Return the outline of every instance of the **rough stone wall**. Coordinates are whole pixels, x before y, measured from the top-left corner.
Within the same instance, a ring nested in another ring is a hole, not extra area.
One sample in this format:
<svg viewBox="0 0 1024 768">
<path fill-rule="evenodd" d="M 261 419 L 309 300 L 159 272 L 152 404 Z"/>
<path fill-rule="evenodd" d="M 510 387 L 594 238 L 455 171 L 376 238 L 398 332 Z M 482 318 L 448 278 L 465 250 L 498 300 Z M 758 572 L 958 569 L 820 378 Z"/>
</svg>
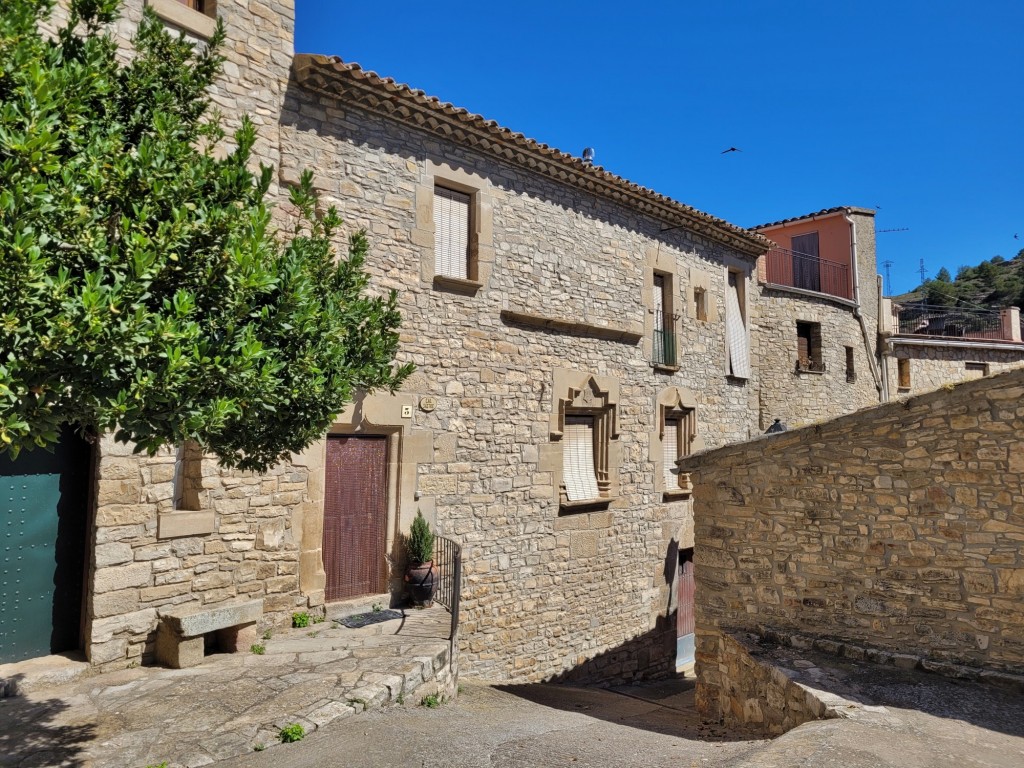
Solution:
<svg viewBox="0 0 1024 768">
<path fill-rule="evenodd" d="M 713 451 L 690 460 L 689 467 L 695 474 L 697 613 L 697 637 L 721 631 L 794 632 L 912 655 L 928 660 L 1008 670 L 1024 664 L 1024 499 L 1021 495 L 1024 371 L 1014 371 L 838 418 L 832 422 Z M 698 673 L 719 661 L 698 648 Z"/>
<path fill-rule="evenodd" d="M 886 361 L 886 373 L 889 385 L 889 392 L 894 396 L 909 394 L 918 394 L 935 390 L 945 386 L 981 377 L 983 372 L 967 369 L 967 363 L 982 363 L 987 365 L 989 375 L 1024 366 L 1024 347 L 1017 350 L 1004 350 L 987 348 L 983 342 L 967 347 L 953 347 L 939 344 L 933 345 L 914 345 L 900 344 L 898 340 L 893 340 L 891 353 Z M 910 390 L 899 389 L 898 363 L 899 358 L 908 359 L 910 368 Z"/>
<path fill-rule="evenodd" d="M 689 501 L 663 502 L 654 489 L 654 466 L 649 457 L 649 433 L 656 427 L 656 394 L 667 386 L 689 387 L 698 399 L 698 430 L 709 446 L 745 439 L 756 432 L 756 375 L 745 383 L 726 381 L 724 324 L 682 316 L 681 367 L 677 372 L 654 373 L 641 344 L 528 327 L 501 319 L 502 309 L 582 320 L 595 325 L 643 325 L 645 262 L 650 248 L 672 256 L 680 305 L 689 297 L 691 270 L 712 275 L 708 295 L 719 318 L 725 316 L 725 257 L 743 258 L 679 229 L 658 237 L 663 224 L 620 206 L 356 108 L 292 88 L 284 120 L 282 177 L 291 181 L 302 167 L 314 167 L 326 200 L 337 203 L 349 228 L 366 227 L 372 244 L 369 265 L 375 288 L 398 288 L 404 319 L 400 357 L 419 366 L 401 392 L 436 399 L 434 411 L 416 410 L 409 428 L 433 432 L 433 457 L 418 468 L 419 504 L 432 512 L 438 529 L 463 544 L 462 650 L 471 673 L 495 679 L 539 680 L 581 666 L 580 674 L 625 680 L 646 673 L 668 672 L 674 662 L 674 629 L 664 620 L 671 608 L 676 546 L 689 546 Z M 618 498 L 607 511 L 560 516 L 551 472 L 540 470 L 553 404 L 553 371 L 561 367 L 612 378 L 620 384 Z M 433 243 L 415 243 L 417 187 L 434 186 L 427 169 L 431 161 L 477 175 L 492 203 L 494 261 L 481 289 L 472 297 L 436 288 L 421 273 L 421 262 Z M 629 661 L 613 651 L 627 647 L 638 651 Z"/>
<path fill-rule="evenodd" d="M 733 635 L 718 631 L 707 633 L 700 638 L 702 656 L 705 660 L 696 692 L 695 703 L 698 711 L 705 720 L 769 736 L 779 735 L 805 722 L 836 716 L 818 695 L 790 679 L 790 671 L 759 659 L 756 653 L 756 636 Z"/>
<path fill-rule="evenodd" d="M 797 427 L 878 404 L 880 399 L 869 357 L 875 353 L 868 350 L 852 307 L 829 299 L 795 295 L 784 290 L 763 287 L 757 304 L 756 338 L 761 370 L 759 408 L 761 429 L 767 429 L 776 417 L 789 427 Z M 824 373 L 796 371 L 798 321 L 819 323 L 821 336 L 821 355 L 825 368 Z M 848 382 L 846 372 L 846 346 L 853 348 L 855 380 Z"/>
<path fill-rule="evenodd" d="M 298 532 L 307 497 L 307 481 L 318 466 L 299 457 L 262 475 L 221 470 L 212 457 L 202 459 L 203 510 L 212 510 L 216 522 L 214 533 L 161 537 L 159 527 L 168 525 L 168 518 L 194 513 L 173 511 L 175 453 L 168 448 L 151 457 L 133 455 L 130 448 L 107 437 L 100 442 L 96 487 L 95 539 L 86 642 L 89 659 L 95 665 L 115 668 L 131 662 L 150 662 L 154 652 L 159 610 L 175 606 L 209 607 L 221 603 L 262 598 L 264 602 L 264 625 L 287 623 L 292 612 L 308 604 L 298 594 Z"/>
<path fill-rule="evenodd" d="M 307 478 L 320 464 L 318 458 L 297 457 L 292 464 L 276 467 L 264 477 L 219 470 L 210 459 L 203 462 L 204 497 L 213 513 L 213 534 L 158 537 L 159 515 L 172 507 L 174 456 L 169 450 L 152 458 L 134 456 L 130 449 L 105 438 L 98 448 L 94 537 L 90 574 L 87 580 L 85 650 L 92 663 L 112 668 L 146 660 L 152 655 L 158 609 L 186 603 L 202 606 L 263 596 L 267 623 L 283 622 L 295 607 L 310 605 L 298 592 L 297 527 L 308 502 Z M 255 162 L 278 164 L 280 116 L 293 49 L 294 15 L 293 0 L 218 0 L 217 11 L 227 27 L 224 72 L 211 94 L 212 106 L 222 112 L 229 132 L 239 125 L 242 113 L 250 114 L 260 133 L 253 153 Z M 126 0 L 113 34 L 129 55 L 131 38 L 144 8 L 143 0 Z M 58 7 L 53 22 L 65 17 Z M 271 191 L 271 200 L 278 198 L 276 186 Z"/>
</svg>

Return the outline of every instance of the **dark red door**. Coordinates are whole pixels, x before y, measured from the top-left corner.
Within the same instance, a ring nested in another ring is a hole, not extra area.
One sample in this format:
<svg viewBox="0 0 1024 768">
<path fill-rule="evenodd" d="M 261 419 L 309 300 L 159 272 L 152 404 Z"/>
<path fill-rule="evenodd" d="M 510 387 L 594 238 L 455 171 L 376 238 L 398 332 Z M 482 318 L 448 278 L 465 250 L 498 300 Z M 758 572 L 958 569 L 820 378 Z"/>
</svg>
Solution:
<svg viewBox="0 0 1024 768">
<path fill-rule="evenodd" d="M 327 445 L 323 553 L 326 576 L 326 600 L 332 601 L 384 592 L 388 588 L 385 557 L 387 513 L 387 438 L 382 436 L 330 436 Z"/>
<path fill-rule="evenodd" d="M 694 609 L 695 589 L 693 554 L 693 549 L 687 549 L 680 552 L 678 579 L 677 622 L 677 667 L 693 663 L 695 647 L 695 613 Z"/>
</svg>

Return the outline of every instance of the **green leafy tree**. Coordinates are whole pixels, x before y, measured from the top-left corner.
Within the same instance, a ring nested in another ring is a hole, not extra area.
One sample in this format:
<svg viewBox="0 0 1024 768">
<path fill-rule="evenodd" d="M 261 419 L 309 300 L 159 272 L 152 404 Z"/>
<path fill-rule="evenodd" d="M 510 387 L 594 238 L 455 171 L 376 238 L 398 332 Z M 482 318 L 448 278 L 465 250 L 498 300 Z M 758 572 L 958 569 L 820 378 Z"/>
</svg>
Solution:
<svg viewBox="0 0 1024 768">
<path fill-rule="evenodd" d="M 106 29 L 116 18 L 121 0 L 71 0 L 69 23 L 52 39 L 39 34 L 40 23 L 51 15 L 55 0 L 14 0 L 0 9 L 0 283 L 6 290 L 0 310 L 0 449 L 15 455 L 24 448 L 52 446 L 62 423 L 72 423 L 92 437 L 113 430 L 117 439 L 152 453 L 164 444 L 195 440 L 229 466 L 262 471 L 318 439 L 357 389 L 397 388 L 412 368 L 394 366 L 400 319 L 395 295 L 370 297 L 363 265 L 368 243 L 361 232 L 350 237 L 347 256 L 336 260 L 331 244 L 341 222 L 334 209 L 319 212 L 309 173 L 290 194 L 297 219 L 286 237 L 274 230 L 265 199 L 273 170 L 250 171 L 255 129 L 247 118 L 234 134 L 233 151 L 220 159 L 212 150 L 225 136 L 206 94 L 220 71 L 223 26 L 201 50 L 171 33 L 148 11 L 136 33 L 134 59 L 124 63 Z"/>
</svg>

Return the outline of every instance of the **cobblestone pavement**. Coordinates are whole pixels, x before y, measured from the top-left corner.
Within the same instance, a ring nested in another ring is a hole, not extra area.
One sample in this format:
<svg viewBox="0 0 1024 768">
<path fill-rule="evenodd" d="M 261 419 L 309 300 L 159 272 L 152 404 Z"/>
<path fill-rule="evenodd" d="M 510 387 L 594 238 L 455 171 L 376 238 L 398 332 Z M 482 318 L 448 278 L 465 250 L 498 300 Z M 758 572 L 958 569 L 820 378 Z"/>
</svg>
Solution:
<svg viewBox="0 0 1024 768">
<path fill-rule="evenodd" d="M 145 667 L 94 676 L 67 685 L 0 700 L 0 766 L 74 766 L 84 768 L 141 768 L 166 762 L 171 766 L 199 766 L 254 751 L 257 746 L 276 744 L 281 727 L 298 722 L 308 733 L 332 721 L 393 703 L 443 692 L 450 683 L 448 660 L 449 613 L 437 606 L 425 611 L 406 611 L 404 617 L 355 629 L 324 622 L 304 629 L 276 630 L 264 643 L 265 653 L 212 654 L 198 667 L 179 670 Z"/>
</svg>

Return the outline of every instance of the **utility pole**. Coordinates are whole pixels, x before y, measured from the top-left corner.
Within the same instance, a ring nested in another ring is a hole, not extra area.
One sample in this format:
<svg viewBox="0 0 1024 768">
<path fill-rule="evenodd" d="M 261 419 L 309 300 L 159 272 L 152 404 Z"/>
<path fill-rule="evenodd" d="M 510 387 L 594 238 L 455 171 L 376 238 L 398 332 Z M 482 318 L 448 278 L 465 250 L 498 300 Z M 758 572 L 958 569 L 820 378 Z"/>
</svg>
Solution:
<svg viewBox="0 0 1024 768">
<path fill-rule="evenodd" d="M 921 285 L 926 281 L 927 271 L 925 267 L 925 263 L 923 258 L 921 258 L 920 261 L 919 271 L 921 276 Z"/>
<path fill-rule="evenodd" d="M 892 260 L 887 260 L 882 263 L 885 273 L 885 292 L 888 297 L 892 295 L 890 270 L 894 263 Z"/>
</svg>

